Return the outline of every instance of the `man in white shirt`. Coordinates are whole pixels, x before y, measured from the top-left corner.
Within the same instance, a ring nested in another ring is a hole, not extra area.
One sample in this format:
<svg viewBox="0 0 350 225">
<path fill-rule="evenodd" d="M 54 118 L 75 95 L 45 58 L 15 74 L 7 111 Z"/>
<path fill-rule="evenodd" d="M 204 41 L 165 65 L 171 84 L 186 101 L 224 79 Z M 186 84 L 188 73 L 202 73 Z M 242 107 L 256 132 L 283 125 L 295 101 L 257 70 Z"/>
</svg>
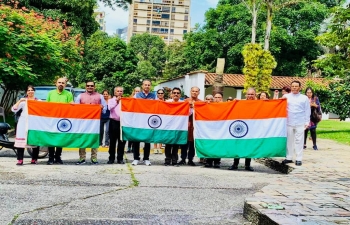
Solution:
<svg viewBox="0 0 350 225">
<path fill-rule="evenodd" d="M 281 163 L 283 164 L 292 163 L 292 159 L 295 151 L 296 157 L 296 166 L 302 166 L 303 146 L 304 134 L 304 130 L 308 128 L 310 120 L 310 113 L 311 115 L 310 104 L 307 95 L 300 94 L 301 87 L 301 83 L 298 81 L 293 81 L 291 84 L 291 93 L 286 94 L 281 98 L 286 98 L 288 103 L 287 108 L 288 113 L 287 120 L 287 154 L 286 159 Z"/>
</svg>

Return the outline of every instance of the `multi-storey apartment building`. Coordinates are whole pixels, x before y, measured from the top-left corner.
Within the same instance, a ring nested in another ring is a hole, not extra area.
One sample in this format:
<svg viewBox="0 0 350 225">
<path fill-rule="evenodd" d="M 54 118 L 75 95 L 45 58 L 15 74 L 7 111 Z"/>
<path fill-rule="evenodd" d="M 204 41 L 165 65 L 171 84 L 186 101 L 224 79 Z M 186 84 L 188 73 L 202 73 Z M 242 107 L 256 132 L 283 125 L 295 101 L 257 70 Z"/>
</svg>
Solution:
<svg viewBox="0 0 350 225">
<path fill-rule="evenodd" d="M 168 44 L 172 42 L 177 39 L 181 41 L 183 40 L 183 35 L 188 32 L 190 32 L 190 0 L 134 0 L 132 5 L 130 6 L 129 15 L 128 33 L 127 37 L 129 42 L 131 37 L 137 34 L 148 32 L 150 34 L 159 36 Z"/>
<path fill-rule="evenodd" d="M 105 12 L 101 11 L 103 12 L 95 11 L 95 19 L 99 25 L 99 30 L 100 30 L 105 32 L 106 30 L 105 18 Z"/>
</svg>

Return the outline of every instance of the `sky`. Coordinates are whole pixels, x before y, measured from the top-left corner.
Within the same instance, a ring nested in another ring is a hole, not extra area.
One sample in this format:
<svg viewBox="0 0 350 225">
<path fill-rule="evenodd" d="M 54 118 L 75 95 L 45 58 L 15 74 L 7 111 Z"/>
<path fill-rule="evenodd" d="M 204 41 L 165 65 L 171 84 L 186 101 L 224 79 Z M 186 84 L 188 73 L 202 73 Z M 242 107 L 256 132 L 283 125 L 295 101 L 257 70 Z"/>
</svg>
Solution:
<svg viewBox="0 0 350 225">
<path fill-rule="evenodd" d="M 119 8 L 113 11 L 113 10 L 108 7 L 103 7 L 105 6 L 101 5 L 100 4 L 99 11 L 104 11 L 106 14 L 105 20 L 106 22 L 106 32 L 110 35 L 114 34 L 118 28 L 123 28 L 127 26 L 128 24 L 128 11 L 125 11 Z M 190 8 L 191 26 L 192 27 L 197 23 L 203 24 L 204 20 L 204 15 L 206 11 L 210 8 L 215 8 L 218 2 L 218 0 L 192 0 Z"/>
</svg>

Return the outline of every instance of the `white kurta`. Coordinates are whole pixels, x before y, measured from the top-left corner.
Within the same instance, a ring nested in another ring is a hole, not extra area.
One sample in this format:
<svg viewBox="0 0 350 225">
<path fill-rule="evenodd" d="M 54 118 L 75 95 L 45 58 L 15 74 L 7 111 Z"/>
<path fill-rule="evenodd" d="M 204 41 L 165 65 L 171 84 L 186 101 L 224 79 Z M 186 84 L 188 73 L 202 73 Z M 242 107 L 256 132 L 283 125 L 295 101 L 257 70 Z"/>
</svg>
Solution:
<svg viewBox="0 0 350 225">
<path fill-rule="evenodd" d="M 12 107 L 11 110 L 11 111 L 15 113 L 19 111 L 21 109 L 23 110 L 20 117 L 19 117 L 17 125 L 15 142 L 14 147 L 21 148 L 32 148 L 37 146 L 33 146 L 27 145 L 27 135 L 28 131 L 27 127 L 27 123 L 26 123 L 28 115 L 27 110 L 26 102 L 21 102 L 17 108 Z"/>
</svg>

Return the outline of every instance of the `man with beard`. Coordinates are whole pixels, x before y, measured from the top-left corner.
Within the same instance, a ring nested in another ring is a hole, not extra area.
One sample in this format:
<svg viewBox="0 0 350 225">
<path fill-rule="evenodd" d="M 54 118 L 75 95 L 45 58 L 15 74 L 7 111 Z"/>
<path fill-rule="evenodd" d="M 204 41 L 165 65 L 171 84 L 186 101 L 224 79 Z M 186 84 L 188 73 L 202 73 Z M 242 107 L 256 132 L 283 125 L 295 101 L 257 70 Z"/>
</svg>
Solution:
<svg viewBox="0 0 350 225">
<path fill-rule="evenodd" d="M 47 102 L 69 103 L 73 103 L 73 97 L 72 93 L 66 90 L 65 89 L 67 83 L 65 78 L 59 78 L 56 82 L 56 89 L 49 92 L 47 98 Z M 49 165 L 53 165 L 54 163 L 63 164 L 63 162 L 61 159 L 62 147 L 54 147 L 50 147 L 48 148 L 49 154 L 49 159 L 47 163 Z M 55 148 L 56 148 L 56 152 L 55 149 Z"/>
<path fill-rule="evenodd" d="M 246 100 L 256 100 L 256 92 L 254 88 L 248 88 L 246 95 Z M 250 166 L 251 162 L 251 158 L 246 158 L 245 161 L 245 170 L 250 171 L 254 171 L 254 169 Z M 240 158 L 235 158 L 234 161 L 233 165 L 228 168 L 230 170 L 237 170 Z"/>
<path fill-rule="evenodd" d="M 97 104 L 101 105 L 104 113 L 107 109 L 107 105 L 105 100 L 103 96 L 97 92 L 95 92 L 95 83 L 92 81 L 87 81 L 86 84 L 86 92 L 79 95 L 75 101 L 75 103 L 80 104 Z M 86 160 L 86 149 L 84 148 L 79 148 L 79 157 L 80 155 L 79 161 L 75 164 L 78 165 L 84 164 L 86 163 L 85 158 Z M 97 153 L 98 149 L 96 148 L 91 148 L 91 163 L 94 164 L 98 164 L 97 157 Z M 102 142 L 102 140 L 99 141 Z"/>
</svg>

